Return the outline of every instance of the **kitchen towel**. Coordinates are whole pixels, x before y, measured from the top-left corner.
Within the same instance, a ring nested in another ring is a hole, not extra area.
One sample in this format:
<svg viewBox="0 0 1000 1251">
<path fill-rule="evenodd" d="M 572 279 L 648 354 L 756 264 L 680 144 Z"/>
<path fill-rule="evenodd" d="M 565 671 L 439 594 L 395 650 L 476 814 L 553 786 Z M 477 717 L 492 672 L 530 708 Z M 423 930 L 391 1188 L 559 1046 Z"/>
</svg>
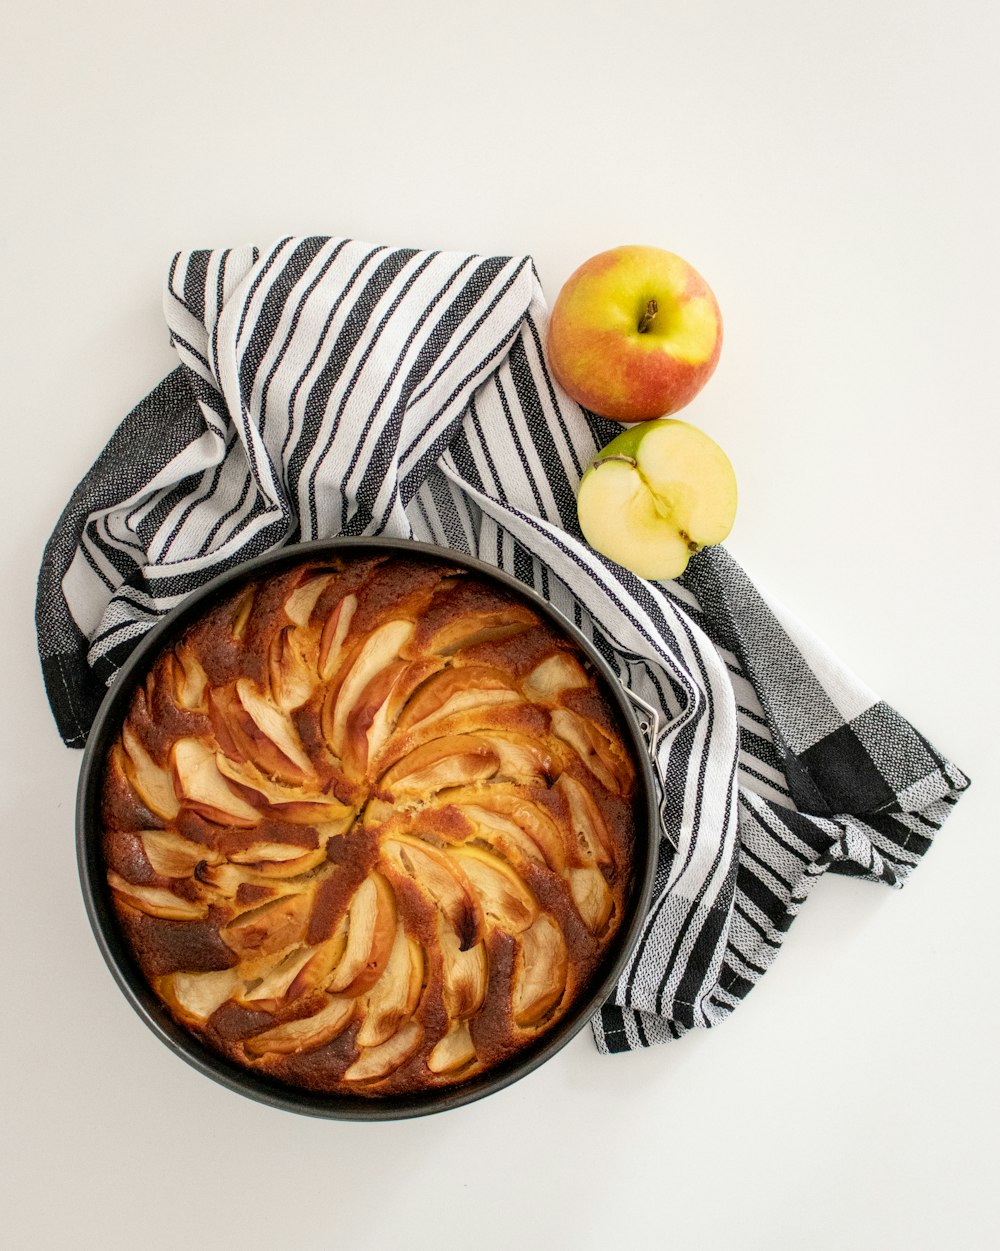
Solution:
<svg viewBox="0 0 1000 1251">
<path fill-rule="evenodd" d="M 473 554 L 530 584 L 586 634 L 630 688 L 660 712 L 655 756 L 662 785 L 662 836 L 652 908 L 615 993 L 592 1022 L 599 1048 L 612 1052 L 646 1046 L 725 1020 L 767 969 L 813 885 L 827 869 L 899 887 L 917 864 L 968 780 L 919 733 L 842 667 L 805 629 L 767 599 L 722 546 L 701 551 L 678 582 L 645 582 L 589 549 L 578 529 L 574 496 L 583 469 L 620 427 L 580 408 L 562 392 L 545 366 L 546 306 L 531 259 L 394 248 L 344 238 L 286 238 L 263 250 L 249 247 L 179 253 L 168 269 L 165 316 L 180 364 L 120 425 L 73 495 L 44 552 L 36 604 L 39 647 L 49 700 L 65 742 L 82 747 L 102 694 L 137 641 L 160 617 L 217 573 L 280 545 L 327 537 L 373 535 L 429 541 Z"/>
</svg>

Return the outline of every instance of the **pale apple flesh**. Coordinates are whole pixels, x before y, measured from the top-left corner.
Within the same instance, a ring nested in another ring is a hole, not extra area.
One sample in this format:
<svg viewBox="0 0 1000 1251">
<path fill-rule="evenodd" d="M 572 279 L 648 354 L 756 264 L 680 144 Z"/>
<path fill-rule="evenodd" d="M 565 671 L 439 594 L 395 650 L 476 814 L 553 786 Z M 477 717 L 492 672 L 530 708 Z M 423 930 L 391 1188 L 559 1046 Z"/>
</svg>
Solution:
<svg viewBox="0 0 1000 1251">
<path fill-rule="evenodd" d="M 722 319 L 715 296 L 701 275 L 681 257 L 655 247 L 623 246 L 598 254 L 579 267 L 562 288 L 552 311 L 548 340 L 549 363 L 557 380 L 575 401 L 600 415 L 624 422 L 638 422 L 675 413 L 693 399 L 714 372 L 722 346 Z"/>
<path fill-rule="evenodd" d="M 719 543 L 729 535 L 735 518 L 737 495 L 736 477 L 725 453 L 711 438 L 690 424 L 671 419 L 645 423 L 622 434 L 604 449 L 582 479 L 578 495 L 578 515 L 583 536 L 593 548 L 639 576 L 656 580 L 672 579 L 682 575 L 692 554 L 705 546 Z"/>
</svg>

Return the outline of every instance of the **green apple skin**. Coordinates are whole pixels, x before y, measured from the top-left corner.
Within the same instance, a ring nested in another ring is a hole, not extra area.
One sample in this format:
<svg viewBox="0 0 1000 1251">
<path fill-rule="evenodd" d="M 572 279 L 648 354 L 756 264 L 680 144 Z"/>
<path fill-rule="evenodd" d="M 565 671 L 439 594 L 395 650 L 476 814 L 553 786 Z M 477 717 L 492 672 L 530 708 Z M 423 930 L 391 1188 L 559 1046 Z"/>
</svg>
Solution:
<svg viewBox="0 0 1000 1251">
<path fill-rule="evenodd" d="M 581 529 L 589 545 L 644 579 L 663 580 L 680 577 L 694 552 L 723 541 L 733 529 L 738 497 L 735 473 L 725 452 L 706 434 L 688 423 L 673 418 L 632 425 L 602 450 L 582 478 L 578 494 L 578 512 Z"/>
</svg>

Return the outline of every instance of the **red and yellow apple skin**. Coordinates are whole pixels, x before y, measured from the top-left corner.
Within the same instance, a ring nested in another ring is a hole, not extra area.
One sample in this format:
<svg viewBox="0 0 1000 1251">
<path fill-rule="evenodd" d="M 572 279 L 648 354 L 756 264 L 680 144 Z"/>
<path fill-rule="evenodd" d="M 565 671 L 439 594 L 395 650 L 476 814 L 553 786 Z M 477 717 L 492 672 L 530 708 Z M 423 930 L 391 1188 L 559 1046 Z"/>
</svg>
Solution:
<svg viewBox="0 0 1000 1251">
<path fill-rule="evenodd" d="M 659 248 L 631 245 L 614 248 L 589 259 L 571 275 L 559 294 L 551 314 L 548 338 L 548 363 L 561 386 L 577 403 L 601 416 L 629 423 L 670 415 L 688 404 L 711 377 L 719 358 L 722 342 L 722 318 L 715 296 L 701 275 L 683 259 Z"/>
</svg>

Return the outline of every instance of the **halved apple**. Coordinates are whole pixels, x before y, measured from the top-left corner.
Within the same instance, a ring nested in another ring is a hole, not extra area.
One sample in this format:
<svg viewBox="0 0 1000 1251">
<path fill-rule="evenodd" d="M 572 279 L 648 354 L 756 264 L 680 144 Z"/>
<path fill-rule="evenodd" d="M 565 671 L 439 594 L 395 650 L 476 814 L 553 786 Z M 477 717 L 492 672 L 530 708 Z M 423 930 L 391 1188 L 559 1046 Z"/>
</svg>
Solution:
<svg viewBox="0 0 1000 1251">
<path fill-rule="evenodd" d="M 578 513 L 581 530 L 591 547 L 643 578 L 662 580 L 682 575 L 692 554 L 705 546 L 722 542 L 732 530 L 737 504 L 737 485 L 732 465 L 723 451 L 709 436 L 688 423 L 673 419 L 646 422 L 628 429 L 603 449 L 581 480 L 578 496 Z"/>
</svg>

